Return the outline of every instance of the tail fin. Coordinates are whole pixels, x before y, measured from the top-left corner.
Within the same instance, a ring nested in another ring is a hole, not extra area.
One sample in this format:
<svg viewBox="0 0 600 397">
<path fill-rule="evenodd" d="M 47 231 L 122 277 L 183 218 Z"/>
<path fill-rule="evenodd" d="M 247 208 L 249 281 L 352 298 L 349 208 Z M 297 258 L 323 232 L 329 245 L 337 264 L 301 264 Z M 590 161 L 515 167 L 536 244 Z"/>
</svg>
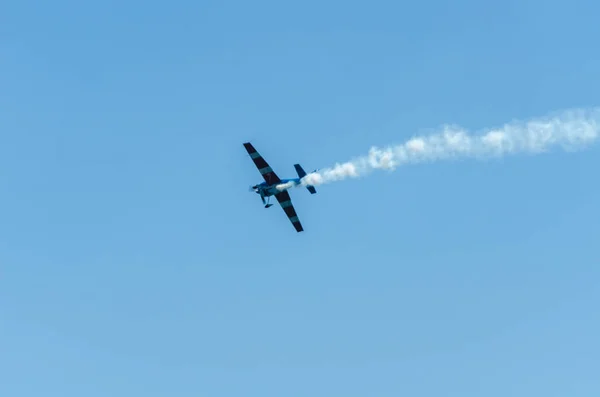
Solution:
<svg viewBox="0 0 600 397">
<path fill-rule="evenodd" d="M 294 164 L 294 167 L 300 179 L 306 176 L 306 172 L 303 169 L 299 164 Z M 316 194 L 316 190 L 314 186 L 306 186 L 307 190 L 312 194 Z"/>
</svg>

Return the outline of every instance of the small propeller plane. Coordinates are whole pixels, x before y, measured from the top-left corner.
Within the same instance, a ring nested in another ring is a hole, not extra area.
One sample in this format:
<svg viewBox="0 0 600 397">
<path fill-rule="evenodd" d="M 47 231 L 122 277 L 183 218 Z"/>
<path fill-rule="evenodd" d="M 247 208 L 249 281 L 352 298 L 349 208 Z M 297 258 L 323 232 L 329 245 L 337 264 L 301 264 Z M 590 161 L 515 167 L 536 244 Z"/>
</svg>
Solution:
<svg viewBox="0 0 600 397">
<path fill-rule="evenodd" d="M 250 191 L 253 191 L 260 195 L 265 208 L 270 208 L 273 204 L 269 203 L 271 195 L 275 197 L 298 233 L 304 230 L 299 220 L 289 194 L 287 190 L 300 184 L 302 178 L 307 174 L 299 164 L 293 164 L 299 178 L 284 179 L 280 179 L 265 160 L 256 150 L 249 141 L 243 144 L 254 163 L 263 177 L 265 181 L 250 187 Z M 315 187 L 307 184 L 306 188 L 312 194 L 316 193 Z"/>
</svg>

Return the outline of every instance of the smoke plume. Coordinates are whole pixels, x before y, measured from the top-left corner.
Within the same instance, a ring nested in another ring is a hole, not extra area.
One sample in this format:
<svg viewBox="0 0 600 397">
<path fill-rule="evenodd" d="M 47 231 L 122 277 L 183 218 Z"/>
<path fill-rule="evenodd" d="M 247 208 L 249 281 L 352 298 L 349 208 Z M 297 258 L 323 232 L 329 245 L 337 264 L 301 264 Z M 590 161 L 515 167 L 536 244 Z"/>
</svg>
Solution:
<svg viewBox="0 0 600 397">
<path fill-rule="evenodd" d="M 594 143 L 600 136 L 600 107 L 589 109 L 573 109 L 561 111 L 549 116 L 522 121 L 514 121 L 501 127 L 488 129 L 476 134 L 471 134 L 465 129 L 455 125 L 443 125 L 434 133 L 424 136 L 415 136 L 402 144 L 382 148 L 372 147 L 368 155 L 309 174 L 302 179 L 302 185 L 318 185 L 363 176 L 374 170 L 392 170 L 404 165 L 462 158 L 484 159 L 519 154 L 539 154 L 555 149 L 571 151 L 582 149 Z"/>
</svg>

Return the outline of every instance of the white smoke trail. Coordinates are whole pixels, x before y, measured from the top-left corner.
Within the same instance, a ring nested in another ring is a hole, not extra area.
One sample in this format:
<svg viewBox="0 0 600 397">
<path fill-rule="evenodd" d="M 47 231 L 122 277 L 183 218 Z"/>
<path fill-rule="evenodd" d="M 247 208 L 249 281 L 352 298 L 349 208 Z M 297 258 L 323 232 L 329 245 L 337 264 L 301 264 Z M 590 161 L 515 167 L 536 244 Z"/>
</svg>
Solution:
<svg viewBox="0 0 600 397">
<path fill-rule="evenodd" d="M 289 182 L 276 185 L 275 187 L 280 191 L 286 190 L 297 186 L 297 184 L 293 181 L 289 181 Z"/>
<path fill-rule="evenodd" d="M 427 136 L 414 137 L 403 144 L 382 148 L 372 147 L 367 155 L 345 163 L 337 163 L 332 167 L 309 174 L 302 179 L 302 185 L 318 185 L 362 176 L 376 169 L 392 170 L 402 165 L 460 158 L 471 158 L 482 159 L 520 153 L 529 154 L 538 154 L 556 147 L 571 151 L 583 148 L 595 142 L 600 136 L 600 107 L 589 109 L 575 109 L 565 110 L 546 117 L 532 119 L 528 121 L 515 121 L 498 128 L 485 130 L 478 134 L 470 135 L 468 131 L 456 125 L 443 125 L 438 132 Z"/>
</svg>

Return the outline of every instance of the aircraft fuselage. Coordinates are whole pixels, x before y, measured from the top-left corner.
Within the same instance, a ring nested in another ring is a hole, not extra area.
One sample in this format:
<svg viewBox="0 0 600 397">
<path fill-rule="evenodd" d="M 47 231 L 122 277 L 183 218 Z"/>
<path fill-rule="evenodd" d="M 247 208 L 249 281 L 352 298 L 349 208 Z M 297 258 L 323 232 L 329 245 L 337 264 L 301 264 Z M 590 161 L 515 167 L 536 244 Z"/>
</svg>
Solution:
<svg viewBox="0 0 600 397">
<path fill-rule="evenodd" d="M 265 182 L 260 183 L 252 187 L 255 192 L 263 197 L 269 197 L 281 192 L 287 190 L 300 184 L 300 178 L 292 178 L 290 179 L 281 179 L 281 182 L 274 184 L 269 185 Z"/>
</svg>

